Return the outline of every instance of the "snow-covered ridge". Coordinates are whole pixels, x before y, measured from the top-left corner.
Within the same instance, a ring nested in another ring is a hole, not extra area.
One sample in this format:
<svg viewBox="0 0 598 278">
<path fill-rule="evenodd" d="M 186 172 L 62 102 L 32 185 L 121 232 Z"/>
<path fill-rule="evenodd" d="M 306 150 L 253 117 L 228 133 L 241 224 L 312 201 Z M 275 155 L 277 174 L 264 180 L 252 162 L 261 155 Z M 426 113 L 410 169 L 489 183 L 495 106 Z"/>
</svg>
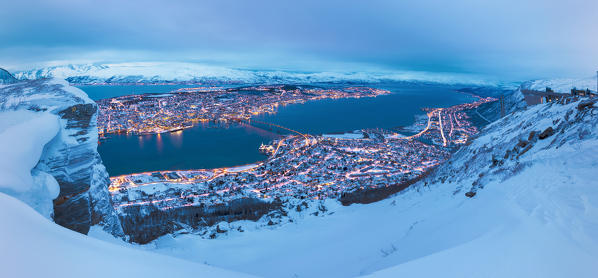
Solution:
<svg viewBox="0 0 598 278">
<path fill-rule="evenodd" d="M 266 71 L 229 68 L 225 67 L 204 65 L 195 63 L 155 62 L 139 62 L 137 63 L 91 64 L 55 66 L 16 72 L 15 76 L 19 79 L 33 79 L 53 77 L 64 79 L 73 84 L 80 84 L 109 83 L 113 84 L 124 83 L 202 82 L 239 83 L 252 83 L 256 84 L 269 83 L 300 83 L 337 82 L 374 83 L 388 81 L 411 81 L 453 84 L 494 85 L 494 83 L 478 76 L 454 73 L 438 73 L 407 71 L 363 72 L 348 71 L 344 72 L 335 72 L 329 71 L 321 72 Z"/>
<path fill-rule="evenodd" d="M 0 87 L 0 156 L 0 191 L 19 198 L 59 224 L 82 233 L 87 233 L 92 225 L 100 224 L 116 234 L 120 234 L 120 223 L 113 210 L 107 188 L 109 183 L 108 175 L 97 151 L 98 132 L 96 124 L 97 106 L 84 92 L 59 79 L 45 79 L 17 83 Z"/>
<path fill-rule="evenodd" d="M 7 71 L 1 68 L 0 69 L 0 85 L 7 84 L 11 84 L 17 82 L 17 81 L 14 76 Z"/>
</svg>

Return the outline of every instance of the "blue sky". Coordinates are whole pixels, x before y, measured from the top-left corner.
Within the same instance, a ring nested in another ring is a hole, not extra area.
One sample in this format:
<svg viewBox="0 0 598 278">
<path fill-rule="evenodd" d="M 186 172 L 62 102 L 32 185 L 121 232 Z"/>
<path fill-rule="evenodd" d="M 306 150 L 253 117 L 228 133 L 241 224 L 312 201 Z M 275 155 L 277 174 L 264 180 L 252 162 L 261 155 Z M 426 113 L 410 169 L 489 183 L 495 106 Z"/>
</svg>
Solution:
<svg viewBox="0 0 598 278">
<path fill-rule="evenodd" d="M 519 0 L 388 1 L 374 0 L 363 1 L 315 0 L 292 1 L 274 0 L 234 1 L 230 0 L 210 1 L 140 1 L 100 1 L 78 0 L 38 1 L 4 1 L 0 10 L 0 65 L 15 70 L 51 64 L 101 62 L 158 61 L 183 61 L 252 69 L 274 69 L 312 71 L 332 70 L 345 71 L 409 70 L 484 74 L 510 80 L 562 76 L 590 76 L 598 67 L 598 1 L 590 0 Z"/>
</svg>

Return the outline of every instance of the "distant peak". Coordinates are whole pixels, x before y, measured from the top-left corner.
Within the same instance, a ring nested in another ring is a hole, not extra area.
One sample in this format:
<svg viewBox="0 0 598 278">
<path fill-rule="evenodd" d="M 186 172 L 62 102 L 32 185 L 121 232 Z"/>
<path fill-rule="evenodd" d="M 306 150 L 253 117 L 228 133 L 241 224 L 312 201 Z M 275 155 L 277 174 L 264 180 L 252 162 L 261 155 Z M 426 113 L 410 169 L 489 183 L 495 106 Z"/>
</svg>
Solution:
<svg viewBox="0 0 598 278">
<path fill-rule="evenodd" d="M 11 73 L 6 70 L 2 68 L 0 68 L 0 84 L 10 84 L 14 83 L 18 81 Z"/>
</svg>

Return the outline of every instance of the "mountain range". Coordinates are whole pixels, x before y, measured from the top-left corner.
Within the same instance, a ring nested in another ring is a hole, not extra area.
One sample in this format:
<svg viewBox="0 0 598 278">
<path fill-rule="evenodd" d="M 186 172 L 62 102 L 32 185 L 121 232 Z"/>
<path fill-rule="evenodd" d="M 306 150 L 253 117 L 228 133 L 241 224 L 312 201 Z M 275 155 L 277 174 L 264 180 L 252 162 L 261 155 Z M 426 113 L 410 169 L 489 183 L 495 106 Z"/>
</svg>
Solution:
<svg viewBox="0 0 598 278">
<path fill-rule="evenodd" d="M 59 78 L 65 79 L 72 84 L 93 84 L 183 83 L 249 83 L 253 84 L 278 83 L 299 83 L 303 84 L 324 82 L 329 83 L 372 83 L 394 81 L 410 81 L 452 84 L 487 85 L 495 85 L 495 83 L 487 80 L 482 77 L 468 74 L 419 72 L 415 71 L 398 71 L 354 72 L 350 71 L 336 72 L 331 71 L 319 72 L 308 72 L 273 70 L 253 70 L 204 65 L 195 63 L 151 62 L 139 62 L 137 63 L 90 64 L 73 64 L 47 67 L 15 72 L 15 77 L 19 79 Z"/>
</svg>

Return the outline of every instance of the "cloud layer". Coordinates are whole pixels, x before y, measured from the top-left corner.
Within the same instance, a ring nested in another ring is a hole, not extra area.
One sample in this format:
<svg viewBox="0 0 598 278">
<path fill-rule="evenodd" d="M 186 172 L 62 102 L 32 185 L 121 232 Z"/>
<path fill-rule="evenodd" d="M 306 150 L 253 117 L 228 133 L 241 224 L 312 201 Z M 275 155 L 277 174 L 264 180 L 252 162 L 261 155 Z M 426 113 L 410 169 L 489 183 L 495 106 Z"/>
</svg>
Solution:
<svg viewBox="0 0 598 278">
<path fill-rule="evenodd" d="M 598 8 L 598 1 L 586 0 L 559 1 L 555 0 L 516 0 L 392 1 L 373 0 L 365 1 L 316 0 L 294 1 L 257 0 L 253 1 L 151 1 L 82 0 L 34 1 L 5 2 L 0 10 L 0 58 L 10 68 L 21 69 L 45 63 L 80 62 L 169 61 L 197 62 L 243 68 L 317 71 L 324 70 L 410 70 L 475 73 L 497 76 L 508 79 L 590 74 L 598 65 L 598 19 L 594 13 Z"/>
</svg>

